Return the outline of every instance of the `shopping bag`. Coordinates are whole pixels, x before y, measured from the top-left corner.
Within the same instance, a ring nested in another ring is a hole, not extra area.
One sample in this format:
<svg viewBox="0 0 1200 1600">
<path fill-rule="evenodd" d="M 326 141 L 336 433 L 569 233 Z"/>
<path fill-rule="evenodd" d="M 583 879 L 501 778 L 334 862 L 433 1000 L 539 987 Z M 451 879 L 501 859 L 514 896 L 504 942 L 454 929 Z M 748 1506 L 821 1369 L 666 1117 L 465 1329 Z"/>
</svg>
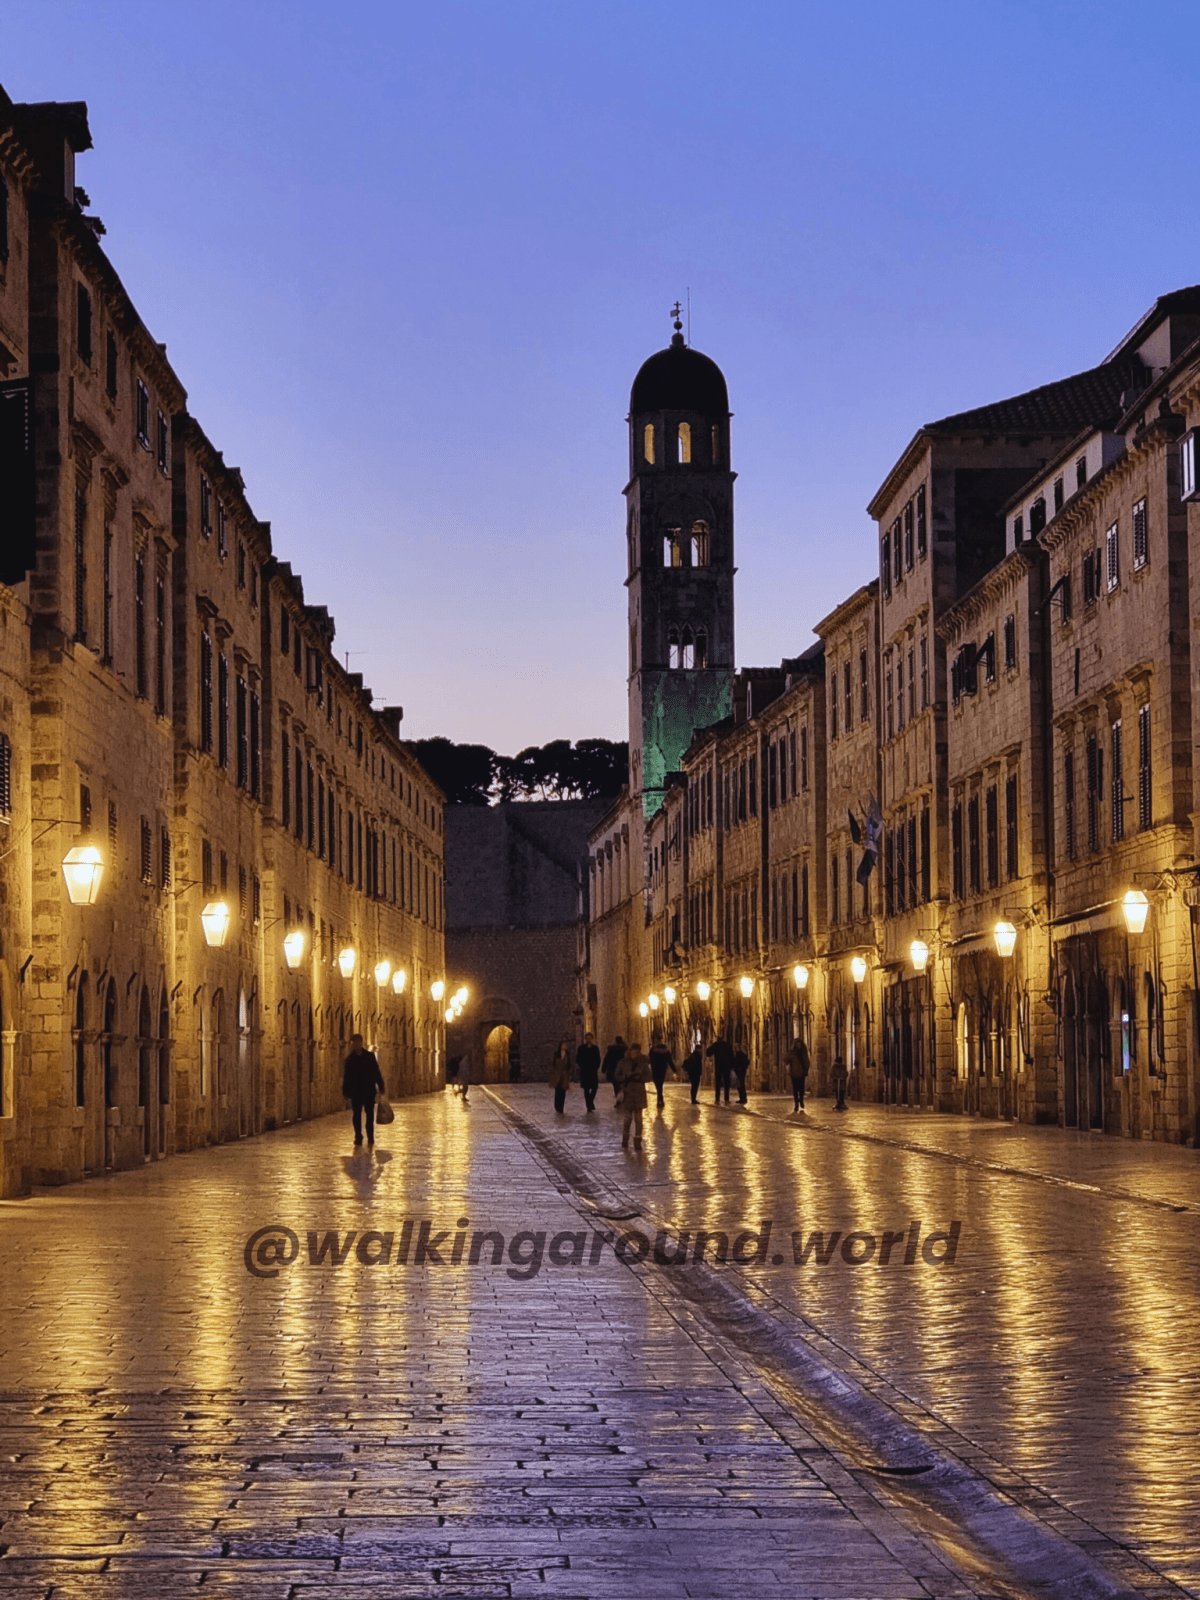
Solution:
<svg viewBox="0 0 1200 1600">
<path fill-rule="evenodd" d="M 383 1125 L 392 1123 L 396 1115 L 385 1093 L 379 1092 L 376 1099 L 375 1114 L 375 1119 L 378 1124 Z"/>
</svg>

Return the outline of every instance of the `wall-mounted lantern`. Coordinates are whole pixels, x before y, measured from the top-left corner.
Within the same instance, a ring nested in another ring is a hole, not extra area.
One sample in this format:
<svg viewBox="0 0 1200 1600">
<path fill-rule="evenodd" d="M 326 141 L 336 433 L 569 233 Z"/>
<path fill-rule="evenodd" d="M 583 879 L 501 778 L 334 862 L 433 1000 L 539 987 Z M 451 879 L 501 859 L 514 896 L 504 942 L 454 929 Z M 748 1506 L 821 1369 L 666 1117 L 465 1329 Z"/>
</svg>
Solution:
<svg viewBox="0 0 1200 1600">
<path fill-rule="evenodd" d="M 220 948 L 224 946 L 231 921 L 231 914 L 228 906 L 224 901 L 208 903 L 201 912 L 201 922 L 207 945 L 214 948 Z"/>
<path fill-rule="evenodd" d="M 63 860 L 62 867 L 70 902 L 75 905 L 93 905 L 96 900 L 103 871 L 103 861 L 99 850 L 94 846 L 76 846 L 69 850 Z"/>
</svg>

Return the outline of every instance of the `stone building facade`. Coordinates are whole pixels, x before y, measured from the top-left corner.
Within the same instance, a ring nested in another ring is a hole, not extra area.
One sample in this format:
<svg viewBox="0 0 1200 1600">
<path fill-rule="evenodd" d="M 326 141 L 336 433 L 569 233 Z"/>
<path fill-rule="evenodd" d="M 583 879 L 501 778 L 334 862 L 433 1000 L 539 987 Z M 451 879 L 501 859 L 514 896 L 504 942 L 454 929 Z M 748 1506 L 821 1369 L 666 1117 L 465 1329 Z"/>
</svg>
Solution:
<svg viewBox="0 0 1200 1600">
<path fill-rule="evenodd" d="M 1200 726 L 1200 691 L 1190 638 L 1200 599 L 1200 288 L 1163 296 L 1097 368 L 920 428 L 873 498 L 880 575 L 815 626 L 820 645 L 796 660 L 735 675 L 730 714 L 696 727 L 639 839 L 632 788 L 590 837 L 587 1019 L 604 1035 L 652 1026 L 683 1048 L 725 1026 L 749 1049 L 757 1085 L 780 1088 L 787 1043 L 797 1030 L 808 1035 L 819 1089 L 835 1054 L 848 1060 L 852 1095 L 888 1103 L 1193 1143 L 1200 1129 L 1200 963 L 1196 955 L 1199 796 L 1192 751 Z M 792 734 L 805 741 L 807 778 L 790 774 Z M 863 834 L 875 798 L 880 837 Z"/>
<path fill-rule="evenodd" d="M 252 514 L 242 483 L 187 411 L 185 391 L 99 244 L 103 231 L 75 180 L 75 158 L 92 144 L 83 104 L 16 105 L 0 97 L 0 530 L 0 1038 L 3 1042 L 0 1189 L 8 1195 L 247 1134 L 340 1106 L 340 1061 L 353 1030 L 375 1043 L 392 1091 L 408 1093 L 440 1082 L 443 1028 L 429 988 L 443 974 L 442 795 L 399 740 L 399 709 L 373 710 L 371 693 L 333 658 L 333 623 L 273 552 L 270 527 Z M 68 895 L 63 863 L 73 851 L 99 867 L 99 888 L 90 904 Z"/>
</svg>

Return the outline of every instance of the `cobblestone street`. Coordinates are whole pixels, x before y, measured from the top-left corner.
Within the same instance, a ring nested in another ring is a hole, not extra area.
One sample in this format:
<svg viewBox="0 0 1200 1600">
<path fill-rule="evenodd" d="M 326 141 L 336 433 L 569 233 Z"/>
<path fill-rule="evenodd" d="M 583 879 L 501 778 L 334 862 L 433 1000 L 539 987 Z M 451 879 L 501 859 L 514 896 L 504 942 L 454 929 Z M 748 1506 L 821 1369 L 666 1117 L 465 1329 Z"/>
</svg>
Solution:
<svg viewBox="0 0 1200 1600">
<path fill-rule="evenodd" d="M 624 1153 L 607 1086 L 592 1117 L 575 1088 L 560 1118 L 540 1085 L 404 1101 L 373 1152 L 352 1151 L 348 1119 L 330 1119 L 3 1204 L 3 1460 L 0 1595 L 176 1594 L 194 1586 L 226 1596 L 729 1596 L 748 1593 L 886 1597 L 1036 1592 L 1029 1552 L 1048 1593 L 1200 1593 L 1194 1507 L 1199 1499 L 1196 1155 L 1166 1146 L 857 1107 L 835 1119 L 827 1102 L 793 1117 L 788 1100 L 755 1097 L 748 1109 L 690 1105 L 673 1085 L 640 1153 Z"/>
</svg>

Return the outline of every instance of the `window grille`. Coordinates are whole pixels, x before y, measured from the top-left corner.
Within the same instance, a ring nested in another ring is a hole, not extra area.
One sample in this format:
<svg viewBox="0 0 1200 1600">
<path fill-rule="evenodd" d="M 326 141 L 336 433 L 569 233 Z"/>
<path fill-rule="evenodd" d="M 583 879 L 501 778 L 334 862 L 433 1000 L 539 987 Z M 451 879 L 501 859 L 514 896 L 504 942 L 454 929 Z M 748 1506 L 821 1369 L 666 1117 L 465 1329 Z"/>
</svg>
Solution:
<svg viewBox="0 0 1200 1600">
<path fill-rule="evenodd" d="M 1118 523 L 1113 523 L 1107 531 L 1105 543 L 1106 555 L 1106 570 L 1107 588 L 1110 592 L 1116 589 L 1119 583 L 1119 554 Z"/>
<path fill-rule="evenodd" d="M 143 883 L 148 884 L 152 883 L 152 837 L 150 823 L 143 816 L 140 820 L 140 878 Z"/>
<path fill-rule="evenodd" d="M 1134 505 L 1132 517 L 1133 537 L 1133 569 L 1138 571 L 1148 563 L 1148 552 L 1147 499 L 1143 497 Z"/>
<path fill-rule="evenodd" d="M 1111 724 L 1111 817 L 1112 837 L 1114 841 L 1124 837 L 1123 811 L 1124 807 L 1123 784 L 1123 734 L 1122 723 L 1119 718 Z"/>
</svg>

